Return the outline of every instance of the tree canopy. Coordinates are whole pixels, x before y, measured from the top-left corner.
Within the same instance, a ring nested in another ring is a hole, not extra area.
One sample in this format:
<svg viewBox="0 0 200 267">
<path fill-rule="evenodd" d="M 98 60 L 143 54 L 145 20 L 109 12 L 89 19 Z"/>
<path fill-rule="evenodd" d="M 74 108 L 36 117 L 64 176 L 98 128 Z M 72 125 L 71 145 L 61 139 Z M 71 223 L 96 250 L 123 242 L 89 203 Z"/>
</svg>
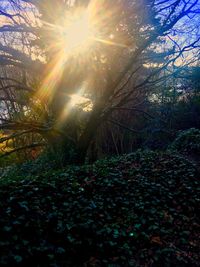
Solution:
<svg viewBox="0 0 200 267">
<path fill-rule="evenodd" d="M 4 153 L 8 154 L 26 149 L 37 148 L 38 154 L 44 146 L 62 155 L 64 163 L 75 159 L 80 162 L 84 161 L 90 147 L 96 142 L 100 132 L 106 127 L 107 123 L 134 131 L 130 126 L 123 123 L 119 116 L 125 117 L 126 112 L 134 112 L 135 116 L 141 112 L 152 118 L 153 115 L 146 112 L 141 106 L 149 97 L 162 96 L 161 102 L 167 91 L 167 83 L 175 77 L 179 79 L 192 71 L 198 65 L 200 40 L 199 29 L 199 22 L 200 2 L 196 0 L 185 1 L 181 0 L 146 0 L 138 1 L 134 0 L 80 1 L 68 1 L 62 0 L 56 1 L 16 0 L 9 1 L 3 0 L 0 5 L 0 103 L 1 109 L 0 128 L 8 134 L 0 139 L 2 143 L 9 142 L 13 146 Z"/>
</svg>

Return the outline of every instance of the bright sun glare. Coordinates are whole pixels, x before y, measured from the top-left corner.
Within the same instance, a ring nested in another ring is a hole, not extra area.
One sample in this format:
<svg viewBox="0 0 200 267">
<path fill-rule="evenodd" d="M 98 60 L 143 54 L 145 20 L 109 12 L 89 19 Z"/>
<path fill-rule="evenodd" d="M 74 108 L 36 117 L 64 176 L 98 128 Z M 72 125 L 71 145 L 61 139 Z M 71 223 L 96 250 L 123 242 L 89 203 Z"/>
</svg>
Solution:
<svg viewBox="0 0 200 267">
<path fill-rule="evenodd" d="M 49 52 L 54 53 L 53 58 L 48 65 L 47 71 L 49 71 L 45 77 L 39 91 L 37 92 L 36 99 L 40 99 L 44 102 L 51 102 L 54 96 L 57 92 L 58 85 L 62 79 L 69 79 L 63 76 L 66 63 L 70 64 L 69 77 L 75 68 L 83 68 L 88 65 L 95 64 L 94 58 L 96 57 L 96 53 L 102 53 L 96 43 L 100 43 L 104 46 L 127 47 L 125 44 L 117 43 L 114 40 L 115 34 L 110 34 L 109 27 L 106 21 L 110 19 L 110 14 L 106 12 L 101 12 L 102 16 L 98 17 L 99 12 L 97 3 L 101 3 L 95 0 L 94 4 L 88 5 L 88 7 L 84 9 L 74 9 L 74 12 L 69 12 L 54 24 L 44 21 L 43 24 L 49 34 L 49 39 L 51 42 L 49 45 Z M 59 123 L 61 124 L 73 108 L 79 108 L 86 112 L 92 111 L 94 105 L 91 99 L 83 97 L 85 92 L 81 87 L 77 94 L 68 95 L 71 101 L 67 102 Z M 105 31 L 105 27 L 108 27 L 108 36 L 105 40 L 101 38 L 101 29 Z M 71 88 L 66 88 L 66 95 L 68 90 Z M 74 59 L 71 62 L 70 58 Z"/>
<path fill-rule="evenodd" d="M 95 36 L 95 32 L 92 26 L 92 25 L 88 11 L 84 11 L 86 12 L 79 13 L 69 22 L 63 27 L 62 31 L 63 47 L 66 53 L 82 52 L 84 48 L 85 49 L 88 49 L 91 44 L 93 43 Z"/>
</svg>

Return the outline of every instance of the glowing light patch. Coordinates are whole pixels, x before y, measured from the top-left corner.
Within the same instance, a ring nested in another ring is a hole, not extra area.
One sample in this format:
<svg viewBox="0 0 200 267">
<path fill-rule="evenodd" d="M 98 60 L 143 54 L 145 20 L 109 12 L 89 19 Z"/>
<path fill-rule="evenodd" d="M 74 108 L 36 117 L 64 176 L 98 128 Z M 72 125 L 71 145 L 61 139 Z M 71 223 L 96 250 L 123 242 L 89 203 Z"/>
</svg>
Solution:
<svg viewBox="0 0 200 267">
<path fill-rule="evenodd" d="M 74 94 L 70 96 L 71 98 L 70 102 L 70 106 L 73 107 L 77 106 L 81 107 L 83 111 L 88 112 L 92 110 L 93 106 L 93 105 L 92 101 L 88 98 L 81 96 L 77 94 Z"/>
</svg>

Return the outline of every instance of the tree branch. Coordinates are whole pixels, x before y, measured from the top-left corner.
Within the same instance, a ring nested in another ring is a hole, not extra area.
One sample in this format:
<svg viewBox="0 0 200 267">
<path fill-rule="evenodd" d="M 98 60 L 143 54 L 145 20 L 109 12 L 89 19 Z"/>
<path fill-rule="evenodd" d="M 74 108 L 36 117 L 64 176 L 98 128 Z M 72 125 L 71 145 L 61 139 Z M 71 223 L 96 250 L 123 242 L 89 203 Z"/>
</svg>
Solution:
<svg viewBox="0 0 200 267">
<path fill-rule="evenodd" d="M 38 147 L 42 147 L 47 145 L 47 143 L 32 143 L 34 144 L 23 146 L 24 147 L 19 147 L 8 152 L 6 152 L 2 155 L 0 157 L 1 158 L 8 156 L 12 154 L 23 150 L 30 149 Z"/>
</svg>

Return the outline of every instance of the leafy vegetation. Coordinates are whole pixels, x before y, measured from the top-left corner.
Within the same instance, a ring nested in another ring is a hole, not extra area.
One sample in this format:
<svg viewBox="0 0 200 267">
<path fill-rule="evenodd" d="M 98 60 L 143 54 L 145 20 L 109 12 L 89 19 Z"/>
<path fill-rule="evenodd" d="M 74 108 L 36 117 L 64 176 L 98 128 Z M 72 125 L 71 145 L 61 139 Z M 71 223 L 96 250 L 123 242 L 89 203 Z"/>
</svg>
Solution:
<svg viewBox="0 0 200 267">
<path fill-rule="evenodd" d="M 178 150 L 176 151 L 185 152 L 199 154 L 200 154 L 200 130 L 198 129 L 192 128 L 181 132 L 180 133 L 174 141 L 171 146 L 171 148 Z"/>
<path fill-rule="evenodd" d="M 199 16 L 200 12 L 200 0 L 167 0 L 108 0 L 104 1 L 92 0 L 0 0 L 0 266 L 11 267 L 67 267 L 141 267 L 195 267 L 200 266 L 200 221 L 199 217 L 200 187 L 200 70 L 199 64 L 200 30 Z"/>
<path fill-rule="evenodd" d="M 44 168 L 43 171 L 28 175 L 28 171 L 22 175 L 23 170 L 9 180 L 7 176 L 0 180 L 0 207 L 1 211 L 0 224 L 0 247 L 1 253 L 0 266 L 116 266 L 199 266 L 200 259 L 199 254 L 200 243 L 199 234 L 199 200 L 200 186 L 199 175 L 196 169 L 190 162 L 174 154 L 145 151 L 140 151 L 131 154 L 98 161 L 94 165 L 71 166 L 58 170 Z"/>
</svg>

